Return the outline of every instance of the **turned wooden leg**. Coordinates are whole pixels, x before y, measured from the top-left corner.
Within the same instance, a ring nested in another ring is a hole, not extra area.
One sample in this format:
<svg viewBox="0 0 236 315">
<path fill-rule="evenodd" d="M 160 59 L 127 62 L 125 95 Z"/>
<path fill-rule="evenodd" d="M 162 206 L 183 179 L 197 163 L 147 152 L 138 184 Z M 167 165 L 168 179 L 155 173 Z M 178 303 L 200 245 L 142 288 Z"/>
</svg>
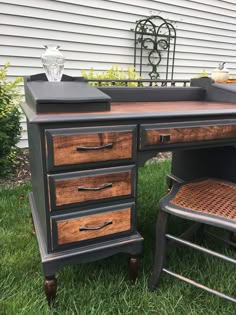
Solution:
<svg viewBox="0 0 236 315">
<path fill-rule="evenodd" d="M 129 276 L 131 283 L 131 284 L 135 284 L 137 278 L 139 266 L 139 258 L 136 256 L 130 256 L 129 259 Z"/>
<path fill-rule="evenodd" d="M 168 217 L 168 213 L 165 212 L 160 210 L 157 221 L 156 228 L 156 243 L 154 257 L 154 261 L 152 273 L 149 279 L 148 286 L 150 290 L 154 290 L 156 287 L 159 281 L 163 267 L 165 261 L 166 251 L 166 238 L 165 236 L 167 227 Z"/>
<path fill-rule="evenodd" d="M 44 289 L 48 302 L 49 306 L 52 303 L 56 296 L 57 286 L 57 280 L 55 276 L 54 275 L 52 276 L 46 276 L 45 278 L 44 285 Z"/>
</svg>

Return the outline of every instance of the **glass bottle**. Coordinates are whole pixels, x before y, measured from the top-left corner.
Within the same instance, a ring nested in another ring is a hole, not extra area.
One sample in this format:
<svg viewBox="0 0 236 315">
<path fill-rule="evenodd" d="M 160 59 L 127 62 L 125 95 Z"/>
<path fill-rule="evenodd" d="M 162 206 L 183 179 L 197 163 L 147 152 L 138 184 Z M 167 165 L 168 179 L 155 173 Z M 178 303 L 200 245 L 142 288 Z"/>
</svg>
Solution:
<svg viewBox="0 0 236 315">
<path fill-rule="evenodd" d="M 48 81 L 53 82 L 59 82 L 61 79 L 64 67 L 65 59 L 63 55 L 59 50 L 60 46 L 52 45 L 45 45 L 46 51 L 42 54 L 41 58 L 42 62 Z"/>
</svg>

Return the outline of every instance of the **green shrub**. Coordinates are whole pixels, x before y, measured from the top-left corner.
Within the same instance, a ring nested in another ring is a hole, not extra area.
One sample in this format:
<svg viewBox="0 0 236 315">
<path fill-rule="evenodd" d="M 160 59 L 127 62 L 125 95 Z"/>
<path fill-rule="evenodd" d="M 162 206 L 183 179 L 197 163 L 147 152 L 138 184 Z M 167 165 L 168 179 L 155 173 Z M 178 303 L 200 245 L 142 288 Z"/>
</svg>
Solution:
<svg viewBox="0 0 236 315">
<path fill-rule="evenodd" d="M 19 140 L 21 131 L 20 120 L 21 113 L 18 106 L 20 101 L 21 96 L 18 89 L 18 85 L 22 80 L 21 78 L 17 78 L 13 81 L 7 81 L 7 71 L 10 64 L 6 64 L 0 70 L 0 177 L 6 176 L 11 172 L 12 168 L 12 160 L 15 156 L 15 146 Z"/>
<path fill-rule="evenodd" d="M 90 80 L 94 79 L 97 80 L 137 80 L 141 78 L 137 76 L 135 68 L 129 67 L 125 70 L 118 66 L 113 66 L 113 67 L 101 73 L 95 72 L 94 68 L 91 68 L 88 72 L 84 70 L 81 70 L 81 72 L 82 76 Z M 113 84 L 109 82 L 102 82 L 101 85 L 106 86 L 110 86 Z M 118 82 L 114 85 L 119 86 L 124 86 L 127 85 L 123 82 Z M 139 85 L 135 82 L 130 82 L 129 81 L 128 86 L 136 86 Z M 91 85 L 93 85 L 97 86 L 99 84 L 96 82 L 90 82 Z"/>
</svg>

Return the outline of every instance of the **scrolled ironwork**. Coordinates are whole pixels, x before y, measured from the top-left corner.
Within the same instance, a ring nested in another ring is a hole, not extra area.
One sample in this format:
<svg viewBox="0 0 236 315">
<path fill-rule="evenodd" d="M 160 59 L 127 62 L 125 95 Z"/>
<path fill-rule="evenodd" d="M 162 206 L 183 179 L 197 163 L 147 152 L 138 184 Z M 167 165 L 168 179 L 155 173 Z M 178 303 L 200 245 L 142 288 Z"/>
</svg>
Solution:
<svg viewBox="0 0 236 315">
<path fill-rule="evenodd" d="M 155 46 L 157 50 L 158 45 L 159 46 L 163 49 L 165 50 L 169 48 L 170 45 L 168 41 L 167 43 L 167 40 L 161 39 L 159 40 L 158 40 Z"/>
<path fill-rule="evenodd" d="M 169 22 L 163 18 L 159 16 L 151 16 L 145 19 L 142 19 L 136 22 L 136 26 L 134 30 L 135 34 L 134 61 L 134 66 L 136 70 L 139 65 L 139 74 L 141 78 L 143 72 L 144 58 L 147 57 L 148 63 L 152 68 L 150 72 L 148 73 L 150 78 L 154 80 L 160 79 L 160 75 L 158 71 L 158 66 L 163 64 L 164 56 L 165 55 L 166 64 L 165 71 L 166 74 L 165 79 L 168 80 L 170 75 L 170 79 L 173 80 L 174 66 L 175 55 L 176 37 L 176 31 L 173 25 Z M 160 24 L 156 24 L 157 21 Z"/>
</svg>

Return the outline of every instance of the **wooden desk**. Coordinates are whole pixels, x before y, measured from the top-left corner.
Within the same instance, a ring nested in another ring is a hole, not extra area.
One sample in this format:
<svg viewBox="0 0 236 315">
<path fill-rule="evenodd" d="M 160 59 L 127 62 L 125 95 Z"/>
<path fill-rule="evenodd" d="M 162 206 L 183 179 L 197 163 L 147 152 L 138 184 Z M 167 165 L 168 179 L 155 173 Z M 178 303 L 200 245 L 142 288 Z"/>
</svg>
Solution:
<svg viewBox="0 0 236 315">
<path fill-rule="evenodd" d="M 137 169 L 147 160 L 161 151 L 173 151 L 172 173 L 170 180 L 182 180 L 212 174 L 218 168 L 217 175 L 232 177 L 229 168 L 221 171 L 221 156 L 227 151 L 228 161 L 231 166 L 235 155 L 236 127 L 236 105 L 232 104 L 189 100 L 190 101 L 148 102 L 112 102 L 110 112 L 36 114 L 27 104 L 21 104 L 28 120 L 29 145 L 31 158 L 32 180 L 33 191 L 30 195 L 30 201 L 45 277 L 45 290 L 49 299 L 55 295 L 56 287 L 55 273 L 67 264 L 89 262 L 119 253 L 127 253 L 130 257 L 130 276 L 134 282 L 137 275 L 138 256 L 142 253 L 143 239 L 136 229 Z"/>
</svg>

